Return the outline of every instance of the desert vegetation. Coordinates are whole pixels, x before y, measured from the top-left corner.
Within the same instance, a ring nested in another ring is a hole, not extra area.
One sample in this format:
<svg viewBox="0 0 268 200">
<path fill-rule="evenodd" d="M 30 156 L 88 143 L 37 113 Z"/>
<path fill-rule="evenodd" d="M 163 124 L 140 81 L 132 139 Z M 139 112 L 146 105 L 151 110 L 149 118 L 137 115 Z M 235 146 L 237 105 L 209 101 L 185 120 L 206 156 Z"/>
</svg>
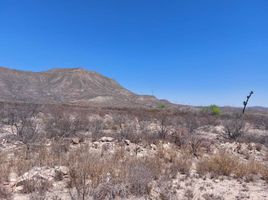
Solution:
<svg viewBox="0 0 268 200">
<path fill-rule="evenodd" d="M 268 115 L 261 113 L 244 113 L 241 120 L 241 112 L 233 111 L 226 111 L 214 112 L 214 107 L 211 107 L 212 112 L 204 112 L 204 109 L 170 109 L 166 108 L 146 109 L 139 108 L 135 109 L 95 108 L 64 105 L 44 105 L 1 103 L 1 137 L 0 198 L 4 199 L 25 197 L 29 199 L 127 199 L 135 198 L 168 199 L 192 199 L 197 196 L 202 199 L 207 199 L 211 196 L 218 195 L 215 188 L 215 194 L 208 194 L 206 187 L 197 191 L 192 184 L 196 183 L 201 185 L 217 179 L 233 181 L 238 181 L 242 184 L 249 184 L 257 182 L 265 189 L 268 180 L 267 153 L 268 146 L 266 121 Z"/>
</svg>

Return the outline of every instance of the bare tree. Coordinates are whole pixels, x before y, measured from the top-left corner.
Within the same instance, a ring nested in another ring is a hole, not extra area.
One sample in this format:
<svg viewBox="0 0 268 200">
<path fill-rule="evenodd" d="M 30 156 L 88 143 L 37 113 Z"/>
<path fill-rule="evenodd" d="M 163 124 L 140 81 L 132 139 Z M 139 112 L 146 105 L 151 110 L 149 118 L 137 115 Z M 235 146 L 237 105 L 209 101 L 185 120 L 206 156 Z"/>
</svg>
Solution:
<svg viewBox="0 0 268 200">
<path fill-rule="evenodd" d="M 160 121 L 160 123 L 158 133 L 158 137 L 161 139 L 166 139 L 170 130 L 168 122 L 168 120 L 167 116 L 161 116 Z"/>
<path fill-rule="evenodd" d="M 87 126 L 86 128 L 88 121 L 87 122 L 86 119 L 78 115 L 73 115 L 64 111 L 56 110 L 55 112 L 49 113 L 52 115 L 47 119 L 45 127 L 47 137 L 52 138 L 56 138 L 54 137 L 61 138 L 75 136 L 77 132 L 81 130 L 85 130 L 86 132 Z"/>
<path fill-rule="evenodd" d="M 184 119 L 184 125 L 188 133 L 186 140 L 191 154 L 196 157 L 200 156 L 199 155 L 200 148 L 202 147 L 204 139 L 199 135 L 198 134 L 197 129 L 199 128 L 200 124 L 200 122 L 197 117 L 194 113 L 190 113 L 186 115 Z"/>
<path fill-rule="evenodd" d="M 2 111 L 2 124 L 8 125 L 10 128 L 11 133 L 16 136 L 17 139 L 22 142 L 26 145 L 27 149 L 26 153 L 28 158 L 28 155 L 31 143 L 34 143 L 39 137 L 39 129 L 40 125 L 38 121 L 39 106 L 35 104 L 21 104 L 15 103 L 17 104 L 11 104 L 5 105 L 3 110 Z"/>
</svg>

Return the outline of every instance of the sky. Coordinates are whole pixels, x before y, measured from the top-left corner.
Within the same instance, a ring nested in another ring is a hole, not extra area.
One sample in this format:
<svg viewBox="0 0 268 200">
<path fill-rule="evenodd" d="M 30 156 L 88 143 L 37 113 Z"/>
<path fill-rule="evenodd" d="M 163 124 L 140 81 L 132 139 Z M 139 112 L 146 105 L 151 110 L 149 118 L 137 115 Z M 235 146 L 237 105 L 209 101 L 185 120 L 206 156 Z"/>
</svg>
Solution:
<svg viewBox="0 0 268 200">
<path fill-rule="evenodd" d="M 139 94 L 155 95 L 159 98 L 167 99 L 174 103 L 194 105 L 207 105 L 214 104 L 221 105 L 241 106 L 250 89 L 255 92 L 249 106 L 268 106 L 268 0 L 262 0 L 0 0 L 0 66 L 29 71 L 43 71 L 53 68 L 69 68 L 80 67 L 97 72 L 114 79 L 126 88 Z"/>
</svg>

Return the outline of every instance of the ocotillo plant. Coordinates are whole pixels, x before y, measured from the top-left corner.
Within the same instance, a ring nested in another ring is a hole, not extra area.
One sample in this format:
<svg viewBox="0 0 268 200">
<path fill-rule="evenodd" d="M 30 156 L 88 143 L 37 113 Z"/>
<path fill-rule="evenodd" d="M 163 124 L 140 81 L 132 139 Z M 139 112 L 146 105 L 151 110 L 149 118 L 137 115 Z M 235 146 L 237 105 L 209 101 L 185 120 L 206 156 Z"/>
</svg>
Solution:
<svg viewBox="0 0 268 200">
<path fill-rule="evenodd" d="M 246 101 L 243 102 L 244 107 L 243 110 L 242 114 L 244 115 L 245 111 L 246 108 L 249 100 L 254 93 L 252 90 L 249 95 L 247 97 Z"/>
</svg>

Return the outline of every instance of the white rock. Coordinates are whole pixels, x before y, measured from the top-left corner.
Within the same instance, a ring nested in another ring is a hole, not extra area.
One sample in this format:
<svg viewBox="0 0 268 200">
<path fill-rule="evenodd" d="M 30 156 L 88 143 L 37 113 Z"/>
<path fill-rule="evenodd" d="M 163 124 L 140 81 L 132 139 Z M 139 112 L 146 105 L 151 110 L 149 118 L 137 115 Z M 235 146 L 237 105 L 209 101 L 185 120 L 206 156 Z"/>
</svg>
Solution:
<svg viewBox="0 0 268 200">
<path fill-rule="evenodd" d="M 110 137 L 103 137 L 98 141 L 103 142 L 110 142 L 114 141 L 114 138 Z"/>
</svg>

